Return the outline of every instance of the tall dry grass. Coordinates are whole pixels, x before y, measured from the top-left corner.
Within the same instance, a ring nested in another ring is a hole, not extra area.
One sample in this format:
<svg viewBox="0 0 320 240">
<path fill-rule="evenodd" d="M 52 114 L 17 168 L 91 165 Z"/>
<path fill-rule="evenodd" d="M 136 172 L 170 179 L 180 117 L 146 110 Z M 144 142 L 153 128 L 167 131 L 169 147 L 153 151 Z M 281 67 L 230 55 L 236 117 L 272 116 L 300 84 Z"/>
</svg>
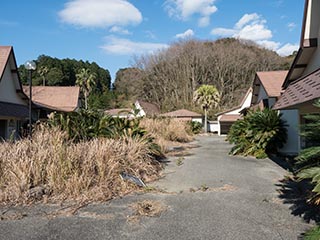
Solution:
<svg viewBox="0 0 320 240">
<path fill-rule="evenodd" d="M 148 133 L 155 138 L 155 142 L 159 145 L 164 152 L 167 151 L 167 147 L 173 142 L 177 142 L 184 143 L 189 142 L 193 140 L 192 133 L 190 126 L 184 121 L 180 121 L 176 119 L 165 118 L 151 119 L 147 118 L 143 118 L 140 123 L 140 126 L 146 129 Z"/>
<path fill-rule="evenodd" d="M 71 199 L 78 200 L 82 199 L 91 200 L 106 200 L 129 192 L 136 188 L 134 184 L 122 180 L 119 175 L 122 171 L 141 178 L 145 181 L 149 181 L 158 177 L 162 166 L 154 159 L 152 149 L 150 149 L 150 143 L 143 138 L 136 139 L 125 137 L 116 140 L 112 139 L 95 139 L 87 142 L 73 143 L 67 140 L 66 135 L 58 129 L 50 129 L 42 127 L 34 133 L 32 141 L 26 139 L 11 143 L 6 142 L 0 144 L 0 202 L 6 202 L 27 203 L 31 201 L 39 200 L 45 197 L 52 200 L 60 200 Z"/>
</svg>

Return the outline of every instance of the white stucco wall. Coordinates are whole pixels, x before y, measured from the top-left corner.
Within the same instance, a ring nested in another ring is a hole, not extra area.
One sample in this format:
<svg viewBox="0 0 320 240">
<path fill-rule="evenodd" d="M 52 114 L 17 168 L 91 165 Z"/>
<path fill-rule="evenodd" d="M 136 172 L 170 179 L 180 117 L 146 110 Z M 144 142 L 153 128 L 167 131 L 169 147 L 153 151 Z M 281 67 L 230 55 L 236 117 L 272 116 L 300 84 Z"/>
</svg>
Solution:
<svg viewBox="0 0 320 240">
<path fill-rule="evenodd" d="M 319 46 L 320 42 L 320 17 L 319 13 L 320 5 L 320 1 L 318 0 L 311 0 L 308 6 L 308 11 L 304 36 L 304 39 L 307 39 L 318 38 L 318 46 L 307 66 L 303 74 L 304 76 L 309 74 L 318 69 L 319 69 L 320 63 L 320 50 Z"/>
<path fill-rule="evenodd" d="M 142 108 L 138 101 L 135 102 L 135 106 L 138 110 L 139 108 L 139 113 L 137 115 L 138 117 L 142 117 L 146 116 L 146 114 L 144 110 Z"/>
<path fill-rule="evenodd" d="M 217 132 L 220 136 L 220 125 L 218 121 L 210 121 L 208 125 L 209 131 L 210 132 Z"/>
<path fill-rule="evenodd" d="M 13 103 L 16 104 L 27 105 L 27 103 L 21 99 L 21 98 L 16 92 L 17 87 L 15 84 L 16 81 L 13 78 L 13 74 L 11 73 L 11 69 L 9 65 L 10 64 L 8 64 L 5 69 L 4 74 L 0 82 L 0 101 L 5 102 Z"/>
<path fill-rule="evenodd" d="M 202 124 L 203 124 L 203 122 L 202 118 L 192 118 L 192 120 L 190 121 L 194 122 L 198 122 Z"/>
<path fill-rule="evenodd" d="M 300 150 L 300 145 L 299 126 L 300 122 L 298 110 L 281 110 L 282 115 L 282 119 L 287 122 L 285 123 L 289 126 L 287 126 L 288 136 L 287 142 L 282 149 L 279 150 L 280 153 L 287 155 L 297 155 Z"/>
</svg>

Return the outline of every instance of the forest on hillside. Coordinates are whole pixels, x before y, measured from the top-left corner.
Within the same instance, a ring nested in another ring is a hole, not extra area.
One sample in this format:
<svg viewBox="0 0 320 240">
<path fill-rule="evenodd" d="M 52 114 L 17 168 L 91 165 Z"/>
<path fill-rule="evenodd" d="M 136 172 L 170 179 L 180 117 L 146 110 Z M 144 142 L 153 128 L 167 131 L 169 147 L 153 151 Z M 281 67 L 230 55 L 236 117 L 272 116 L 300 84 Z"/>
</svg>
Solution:
<svg viewBox="0 0 320 240">
<path fill-rule="evenodd" d="M 215 110 L 215 112 L 224 110 L 237 105 L 252 83 L 256 71 L 284 70 L 288 69 L 294 57 L 281 57 L 275 52 L 259 47 L 253 42 L 229 38 L 215 41 L 208 41 L 190 40 L 174 43 L 168 48 L 152 54 L 136 57 L 131 68 L 122 69 L 118 71 L 114 84 L 115 91 L 119 94 L 123 94 L 129 99 L 141 98 L 154 103 L 158 104 L 163 111 L 167 111 L 182 108 L 187 108 L 197 110 L 192 101 L 194 91 L 202 84 L 208 84 L 216 86 L 221 95 L 221 100 L 219 108 Z"/>
<path fill-rule="evenodd" d="M 228 38 L 213 41 L 187 40 L 173 43 L 170 47 L 151 54 L 137 56 L 132 59 L 132 66 L 118 71 L 112 87 L 110 74 L 108 70 L 101 67 L 94 62 L 70 59 L 59 59 L 48 56 L 41 55 L 36 59 L 37 69 L 33 74 L 33 85 L 60 86 L 75 86 L 78 73 L 83 69 L 88 69 L 90 73 L 95 75 L 95 84 L 89 96 L 89 108 L 104 109 L 123 107 L 129 107 L 137 99 L 142 99 L 159 105 L 162 111 L 167 111 L 184 108 L 201 112 L 200 108 L 193 103 L 193 93 L 202 84 L 214 85 L 220 93 L 221 99 L 218 108 L 213 110 L 211 114 L 236 106 L 252 83 L 256 71 L 285 70 L 289 68 L 293 59 L 293 55 L 288 57 L 280 57 L 277 53 L 260 47 L 254 43 L 249 41 Z M 23 84 L 27 84 L 27 71 L 22 64 L 19 68 L 19 74 Z"/>
<path fill-rule="evenodd" d="M 76 84 L 77 76 L 83 68 L 89 70 L 90 74 L 94 74 L 95 78 L 94 77 L 95 84 L 90 96 L 89 100 L 89 104 L 94 108 L 104 109 L 113 106 L 109 106 L 113 95 L 110 91 L 111 81 L 111 77 L 109 71 L 100 67 L 97 63 L 85 61 L 72 59 L 59 59 L 44 55 L 40 55 L 35 61 L 38 68 L 33 72 L 32 77 L 32 82 L 34 86 L 75 86 Z M 24 85 L 28 85 L 28 73 L 24 66 L 25 65 L 20 65 L 18 70 L 21 80 Z"/>
</svg>

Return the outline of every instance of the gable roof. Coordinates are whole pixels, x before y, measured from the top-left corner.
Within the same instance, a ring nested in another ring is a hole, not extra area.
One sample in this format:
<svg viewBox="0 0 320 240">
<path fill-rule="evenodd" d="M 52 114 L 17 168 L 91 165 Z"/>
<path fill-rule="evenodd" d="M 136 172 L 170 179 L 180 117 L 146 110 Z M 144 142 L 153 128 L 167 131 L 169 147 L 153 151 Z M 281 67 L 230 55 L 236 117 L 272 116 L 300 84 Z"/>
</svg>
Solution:
<svg viewBox="0 0 320 240">
<path fill-rule="evenodd" d="M 0 80 L 1 80 L 4 73 L 5 68 L 9 60 L 9 57 L 12 50 L 12 47 L 10 46 L 0 46 Z"/>
<path fill-rule="evenodd" d="M 282 87 L 283 84 L 288 73 L 288 71 L 267 71 L 265 72 L 257 72 L 256 75 L 260 81 L 266 92 L 269 98 L 270 97 L 278 97 L 281 95 Z"/>
<path fill-rule="evenodd" d="M 178 117 L 176 118 L 183 117 L 202 117 L 202 115 L 198 113 L 194 112 L 184 109 L 182 109 L 174 111 L 161 114 L 158 116 L 167 117 Z"/>
<path fill-rule="evenodd" d="M 302 28 L 300 42 L 300 47 L 287 75 L 282 87 L 285 89 L 292 83 L 298 79 L 302 77 L 315 51 L 318 46 L 319 18 L 318 12 L 320 7 L 320 1 L 316 0 L 305 0 L 305 4 L 302 24 Z"/>
<path fill-rule="evenodd" d="M 137 101 L 140 105 L 143 110 L 145 111 L 146 115 L 156 115 L 160 113 L 160 108 L 156 105 L 152 103 L 146 102 L 141 100 L 137 100 Z"/>
<path fill-rule="evenodd" d="M 16 92 L 24 101 L 27 100 L 27 96 L 23 93 L 22 86 L 18 72 L 18 68 L 17 65 L 16 60 L 12 46 L 0 46 L 0 83 L 2 79 L 7 65 L 11 68 L 11 73 L 12 73 L 16 88 Z"/>
<path fill-rule="evenodd" d="M 293 107 L 296 105 L 316 99 L 320 97 L 320 69 L 317 70 L 306 77 L 291 84 L 290 84 L 286 90 L 280 98 L 276 103 L 273 108 L 276 109 L 282 109 L 286 108 Z"/>
<path fill-rule="evenodd" d="M 80 88 L 77 86 L 70 86 L 66 87 L 62 86 L 32 86 L 32 102 L 41 107 L 64 112 L 69 112 L 74 111 L 78 108 Z M 29 97 L 29 90 L 28 86 L 24 86 L 24 91 Z"/>
</svg>

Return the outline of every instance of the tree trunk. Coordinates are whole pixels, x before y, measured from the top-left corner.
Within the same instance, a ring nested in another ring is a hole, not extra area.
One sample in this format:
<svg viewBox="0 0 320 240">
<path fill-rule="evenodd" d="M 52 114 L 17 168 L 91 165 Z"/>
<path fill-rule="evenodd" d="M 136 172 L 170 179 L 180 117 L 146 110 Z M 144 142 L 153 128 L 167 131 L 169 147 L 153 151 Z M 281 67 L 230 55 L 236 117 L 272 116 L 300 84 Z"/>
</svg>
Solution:
<svg viewBox="0 0 320 240">
<path fill-rule="evenodd" d="M 204 119 L 205 122 L 204 123 L 205 133 L 207 133 L 207 108 L 204 108 L 205 112 L 205 121 Z"/>
</svg>

